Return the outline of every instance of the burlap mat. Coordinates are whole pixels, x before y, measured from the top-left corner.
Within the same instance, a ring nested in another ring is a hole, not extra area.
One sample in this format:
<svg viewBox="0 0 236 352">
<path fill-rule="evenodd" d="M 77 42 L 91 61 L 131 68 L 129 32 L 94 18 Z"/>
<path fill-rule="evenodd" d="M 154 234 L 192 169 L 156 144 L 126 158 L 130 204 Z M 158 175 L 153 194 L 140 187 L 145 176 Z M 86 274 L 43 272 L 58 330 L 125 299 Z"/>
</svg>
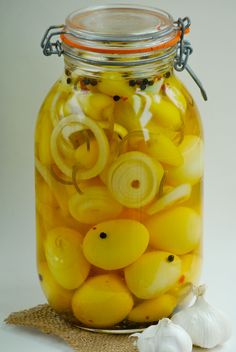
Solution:
<svg viewBox="0 0 236 352">
<path fill-rule="evenodd" d="M 55 335 L 61 338 L 76 351 L 81 352 L 135 352 L 137 351 L 132 342 L 128 337 L 130 335 L 120 335 L 104 334 L 89 332 L 80 329 L 62 318 L 51 308 L 47 304 L 43 305 L 40 305 L 30 309 L 10 314 L 4 323 L 28 327 L 37 329 L 44 333 L 48 334 Z"/>
</svg>

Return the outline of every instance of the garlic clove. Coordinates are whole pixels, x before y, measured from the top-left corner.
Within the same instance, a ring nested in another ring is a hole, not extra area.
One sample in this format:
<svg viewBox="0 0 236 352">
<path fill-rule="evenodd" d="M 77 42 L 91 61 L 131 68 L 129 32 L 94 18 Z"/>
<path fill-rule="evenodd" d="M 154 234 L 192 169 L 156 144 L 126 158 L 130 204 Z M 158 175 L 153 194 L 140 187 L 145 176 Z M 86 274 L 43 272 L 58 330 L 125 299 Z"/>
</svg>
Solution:
<svg viewBox="0 0 236 352">
<path fill-rule="evenodd" d="M 154 339 L 157 329 L 157 325 L 152 325 L 147 328 L 141 333 L 136 333 L 131 335 L 130 337 L 137 337 L 137 339 L 134 343 L 134 344 L 138 349 L 141 352 L 156 352 L 154 342 L 153 344 Z"/>
<path fill-rule="evenodd" d="M 147 328 L 145 329 L 144 330 L 142 333 L 136 333 L 131 335 L 131 337 L 138 337 L 142 336 L 144 338 L 151 338 L 155 336 L 157 329 L 157 325 L 152 325 Z"/>
<path fill-rule="evenodd" d="M 138 338 L 135 344 L 140 352 L 192 352 L 192 342 L 190 337 L 183 328 L 175 324 L 168 318 L 163 318 L 165 319 L 160 320 L 158 324 L 150 327 L 144 330 L 143 333 L 139 333 L 131 335 L 131 337 L 136 337 Z"/>
<path fill-rule="evenodd" d="M 197 296 L 195 303 L 190 307 L 186 308 L 181 311 L 177 313 L 172 317 L 172 321 L 177 324 L 184 328 L 187 333 L 191 336 L 193 344 L 202 348 L 213 348 L 218 345 L 222 344 L 228 340 L 231 334 L 231 325 L 228 319 L 224 313 L 208 304 L 204 298 L 205 288 L 204 286 L 200 286 L 196 292 Z"/>
</svg>

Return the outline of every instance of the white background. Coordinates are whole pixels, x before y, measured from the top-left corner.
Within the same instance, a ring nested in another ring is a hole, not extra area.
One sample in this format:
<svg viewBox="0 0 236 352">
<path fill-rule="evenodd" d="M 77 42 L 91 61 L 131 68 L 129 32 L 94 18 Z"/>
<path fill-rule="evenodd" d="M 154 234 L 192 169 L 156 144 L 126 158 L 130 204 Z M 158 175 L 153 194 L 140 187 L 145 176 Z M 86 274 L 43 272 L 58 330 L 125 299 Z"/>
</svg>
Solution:
<svg viewBox="0 0 236 352">
<path fill-rule="evenodd" d="M 33 144 L 34 126 L 38 109 L 49 88 L 63 71 L 63 59 L 56 57 L 44 58 L 39 45 L 42 36 L 46 28 L 52 24 L 61 24 L 67 14 L 74 10 L 87 5 L 109 3 L 108 1 L 42 0 L 0 0 L 0 37 L 1 46 L 0 63 L 0 83 L 1 87 L 0 102 L 0 270 L 0 322 L 11 312 L 34 306 L 45 301 L 38 283 L 35 266 L 34 182 L 33 175 Z M 189 37 L 195 50 L 189 62 L 203 82 L 209 96 L 209 102 L 203 102 L 198 89 L 186 73 L 181 73 L 181 78 L 189 87 L 199 106 L 202 115 L 205 132 L 205 230 L 204 269 L 202 281 L 208 285 L 208 300 L 226 312 L 230 317 L 235 329 L 236 325 L 236 176 L 236 71 L 235 65 L 236 47 L 235 31 L 236 0 L 162 0 L 158 1 L 144 0 L 140 4 L 152 5 L 167 10 L 176 18 L 188 15 L 192 20 L 192 30 Z M 4 352 L 37 352 L 70 351 L 69 347 L 56 338 L 45 336 L 35 332 L 2 325 L 0 329 L 0 350 Z M 229 342 L 213 352 L 233 352 L 236 348 L 235 332 Z"/>
</svg>

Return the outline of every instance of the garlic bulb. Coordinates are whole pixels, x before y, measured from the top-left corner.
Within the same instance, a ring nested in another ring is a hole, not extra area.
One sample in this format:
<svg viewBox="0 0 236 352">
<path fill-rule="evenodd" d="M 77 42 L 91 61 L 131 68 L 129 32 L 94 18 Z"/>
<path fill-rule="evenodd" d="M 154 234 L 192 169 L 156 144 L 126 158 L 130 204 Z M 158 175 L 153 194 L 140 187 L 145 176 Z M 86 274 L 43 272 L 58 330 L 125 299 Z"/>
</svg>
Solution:
<svg viewBox="0 0 236 352">
<path fill-rule="evenodd" d="M 140 352 L 192 352 L 192 343 L 191 339 L 184 329 L 177 325 L 167 318 L 161 319 L 157 325 L 153 325 L 147 328 L 141 333 L 136 333 L 130 336 L 138 338 L 135 344 Z"/>
<path fill-rule="evenodd" d="M 177 324 L 183 327 L 190 336 L 194 345 L 204 348 L 213 348 L 229 339 L 231 332 L 231 327 L 228 318 L 222 312 L 208 304 L 204 298 L 205 287 L 204 285 L 199 287 L 195 290 L 197 297 L 195 303 L 190 307 L 186 308 L 181 311 L 177 313 L 172 317 L 172 321 Z"/>
</svg>

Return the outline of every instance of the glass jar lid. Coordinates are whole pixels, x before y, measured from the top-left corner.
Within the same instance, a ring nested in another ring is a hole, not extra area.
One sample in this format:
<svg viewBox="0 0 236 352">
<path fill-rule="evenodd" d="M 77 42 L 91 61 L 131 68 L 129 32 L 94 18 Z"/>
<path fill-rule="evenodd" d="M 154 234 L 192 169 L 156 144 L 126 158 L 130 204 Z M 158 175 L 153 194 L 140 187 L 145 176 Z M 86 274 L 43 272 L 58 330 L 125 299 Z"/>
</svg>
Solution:
<svg viewBox="0 0 236 352">
<path fill-rule="evenodd" d="M 108 53 L 125 53 L 146 52 L 171 47 L 178 43 L 180 36 L 179 28 L 175 23 L 171 15 L 164 11 L 155 8 L 135 5 L 122 4 L 92 7 L 76 11 L 72 13 L 67 17 L 64 32 L 61 36 L 62 41 L 67 45 L 84 50 Z"/>
</svg>

